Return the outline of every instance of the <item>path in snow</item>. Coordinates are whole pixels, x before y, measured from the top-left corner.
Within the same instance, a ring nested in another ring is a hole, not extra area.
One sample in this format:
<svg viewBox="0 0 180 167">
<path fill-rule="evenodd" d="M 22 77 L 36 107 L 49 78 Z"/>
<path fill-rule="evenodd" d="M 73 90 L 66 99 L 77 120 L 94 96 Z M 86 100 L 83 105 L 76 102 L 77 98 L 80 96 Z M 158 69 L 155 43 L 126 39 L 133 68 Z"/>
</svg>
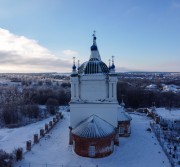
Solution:
<svg viewBox="0 0 180 167">
<path fill-rule="evenodd" d="M 118 166 L 127 167 L 139 167 L 143 166 L 150 167 L 171 167 L 168 160 L 158 143 L 153 133 L 147 132 L 146 130 L 149 126 L 149 118 L 142 116 L 136 115 L 132 115 L 133 120 L 132 121 L 132 132 L 131 137 L 127 138 L 120 138 L 120 146 L 115 148 L 115 150 L 113 154 L 107 157 L 98 159 L 88 158 L 81 157 L 77 155 L 72 151 L 72 147 L 68 145 L 68 141 L 69 129 L 68 130 L 69 122 L 69 113 L 64 113 L 64 119 L 57 123 L 55 127 L 45 138 L 41 140 L 39 144 L 38 144 L 33 147 L 31 152 L 26 153 L 25 158 L 20 162 L 15 165 L 15 167 L 29 167 L 28 163 L 30 162 L 32 167 L 43 167 L 42 163 L 43 164 L 55 164 L 53 165 L 47 165 L 47 167 L 60 167 L 63 163 L 63 167 L 78 167 L 76 166 L 94 167 L 98 164 L 98 167 L 120 167 Z"/>
</svg>

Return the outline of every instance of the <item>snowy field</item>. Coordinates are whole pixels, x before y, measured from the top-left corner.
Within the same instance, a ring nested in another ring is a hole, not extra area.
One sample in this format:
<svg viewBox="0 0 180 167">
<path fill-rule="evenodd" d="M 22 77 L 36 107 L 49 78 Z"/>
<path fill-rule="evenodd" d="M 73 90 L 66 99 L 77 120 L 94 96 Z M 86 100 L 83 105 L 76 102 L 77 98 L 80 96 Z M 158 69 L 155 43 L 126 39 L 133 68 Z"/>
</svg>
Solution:
<svg viewBox="0 0 180 167">
<path fill-rule="evenodd" d="M 64 113 L 64 119 L 58 123 L 51 132 L 36 145 L 34 146 L 30 152 L 26 153 L 23 160 L 15 165 L 15 167 L 77 167 L 96 167 L 98 164 L 98 167 L 120 167 L 118 166 L 127 167 L 171 167 L 168 160 L 158 143 L 153 133 L 146 131 L 149 126 L 149 118 L 142 116 L 132 114 L 132 133 L 131 137 L 127 138 L 120 138 L 120 147 L 115 146 L 115 151 L 110 156 L 103 158 L 95 159 L 91 158 L 87 158 L 81 157 L 75 154 L 72 150 L 72 146 L 68 146 L 68 142 L 69 128 L 68 130 L 69 122 L 69 113 Z M 31 124 L 31 129 L 27 129 L 26 133 L 34 130 L 35 127 L 40 127 L 40 125 Z M 21 137 L 20 133 L 20 136 L 12 135 L 12 139 L 14 139 L 14 141 L 18 141 Z M 25 145 L 25 142 L 21 144 Z M 13 143 L 9 141 L 9 143 Z"/>
<path fill-rule="evenodd" d="M 33 141 L 33 137 L 35 133 L 39 134 L 40 129 L 43 128 L 44 128 L 45 123 L 48 123 L 54 117 L 50 117 L 50 118 L 45 119 L 42 121 L 18 128 L 8 129 L 9 128 L 4 128 L 0 129 L 0 149 L 6 150 L 4 151 L 11 153 L 15 148 L 22 147 L 25 151 L 26 141 L 29 140 Z"/>
<path fill-rule="evenodd" d="M 158 115 L 166 119 L 179 119 L 180 121 L 180 109 L 166 110 L 168 109 L 162 108 L 156 108 L 156 111 Z"/>
</svg>

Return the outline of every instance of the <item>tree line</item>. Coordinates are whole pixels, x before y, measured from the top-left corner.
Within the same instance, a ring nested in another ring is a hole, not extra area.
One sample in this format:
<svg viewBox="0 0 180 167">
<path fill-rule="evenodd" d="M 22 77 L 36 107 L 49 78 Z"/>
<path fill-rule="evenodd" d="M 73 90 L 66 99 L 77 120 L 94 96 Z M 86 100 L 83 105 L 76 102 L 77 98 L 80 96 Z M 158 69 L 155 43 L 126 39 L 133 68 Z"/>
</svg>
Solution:
<svg viewBox="0 0 180 167">
<path fill-rule="evenodd" d="M 142 87 L 134 86 L 130 84 L 126 83 L 128 82 L 119 81 L 117 85 L 117 94 L 118 102 L 121 103 L 123 96 L 123 99 L 127 108 L 132 108 L 151 107 L 154 103 L 156 107 L 163 107 L 170 108 L 170 109 L 174 107 L 175 108 L 179 108 L 180 106 L 180 93 L 167 92 L 155 91 L 147 90 Z"/>
<path fill-rule="evenodd" d="M 55 114 L 58 110 L 59 105 L 67 105 L 70 100 L 70 89 L 66 87 L 66 89 L 63 84 L 62 86 L 56 87 L 24 87 L 26 88 L 10 86 L 6 87 L 0 87 L 0 122 L 2 126 L 2 124 L 9 125 L 15 125 L 13 126 L 25 124 L 34 121 L 38 119 L 42 119 L 48 115 L 51 114 Z M 41 109 L 39 105 L 45 105 L 46 107 L 45 109 Z"/>
</svg>

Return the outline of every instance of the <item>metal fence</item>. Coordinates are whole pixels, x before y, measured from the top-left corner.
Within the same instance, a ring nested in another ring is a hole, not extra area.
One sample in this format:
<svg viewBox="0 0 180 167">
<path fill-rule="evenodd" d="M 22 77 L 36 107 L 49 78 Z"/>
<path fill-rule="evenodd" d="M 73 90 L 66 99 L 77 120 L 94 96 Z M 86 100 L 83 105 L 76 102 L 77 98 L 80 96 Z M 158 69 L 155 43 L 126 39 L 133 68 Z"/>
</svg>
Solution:
<svg viewBox="0 0 180 167">
<path fill-rule="evenodd" d="M 166 142 L 162 141 L 161 137 L 160 132 L 157 132 L 159 131 L 155 128 L 155 124 L 154 124 L 150 122 L 150 124 L 151 128 L 155 135 L 158 141 L 164 152 L 168 158 L 170 163 L 172 167 L 180 167 L 179 161 L 175 161 L 169 153 L 165 145 L 165 143 Z"/>
<path fill-rule="evenodd" d="M 16 166 L 14 167 L 101 167 L 97 165 L 89 165 L 91 166 L 85 165 L 71 165 L 57 164 L 51 164 L 45 163 L 47 164 L 33 163 L 20 163 L 20 165 L 16 164 Z"/>
</svg>

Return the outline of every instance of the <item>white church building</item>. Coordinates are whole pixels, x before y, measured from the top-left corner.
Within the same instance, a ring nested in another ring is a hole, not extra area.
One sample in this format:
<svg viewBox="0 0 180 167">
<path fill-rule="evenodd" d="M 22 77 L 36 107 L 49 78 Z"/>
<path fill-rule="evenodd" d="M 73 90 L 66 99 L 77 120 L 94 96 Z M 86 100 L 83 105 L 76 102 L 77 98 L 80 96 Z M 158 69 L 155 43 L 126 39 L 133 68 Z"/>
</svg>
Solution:
<svg viewBox="0 0 180 167">
<path fill-rule="evenodd" d="M 118 112 L 117 89 L 117 75 L 115 72 L 115 67 L 113 57 L 111 65 L 107 66 L 101 59 L 96 42 L 96 37 L 93 33 L 93 44 L 90 48 L 91 52 L 89 60 L 85 62 L 76 69 L 75 60 L 74 58 L 71 77 L 71 90 L 70 113 L 70 125 L 69 144 L 72 144 L 74 150 L 78 155 L 88 157 L 93 157 L 97 158 L 106 156 L 112 153 L 114 149 L 114 145 L 119 145 L 119 141 L 118 136 L 119 136 L 118 121 Z"/>
</svg>

